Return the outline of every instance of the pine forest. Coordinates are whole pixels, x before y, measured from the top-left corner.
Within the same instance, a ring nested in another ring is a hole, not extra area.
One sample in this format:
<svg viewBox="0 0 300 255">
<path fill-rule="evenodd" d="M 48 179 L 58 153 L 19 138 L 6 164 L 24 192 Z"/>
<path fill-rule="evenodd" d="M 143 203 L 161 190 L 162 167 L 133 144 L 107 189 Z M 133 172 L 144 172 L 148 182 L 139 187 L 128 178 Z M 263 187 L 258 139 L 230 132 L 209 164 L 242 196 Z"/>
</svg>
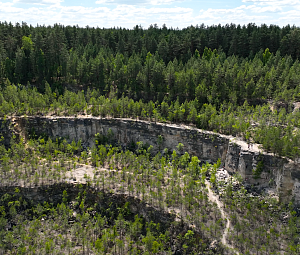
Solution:
<svg viewBox="0 0 300 255">
<path fill-rule="evenodd" d="M 153 142 L 156 147 L 137 139 L 124 145 L 112 129 L 94 134 L 92 147 L 80 138 L 72 140 L 62 136 L 51 137 L 48 132 L 40 133 L 11 125 L 15 119 L 49 118 L 64 117 L 75 119 L 91 117 L 99 119 L 129 119 L 143 122 L 186 126 L 238 139 L 251 148 L 253 144 L 270 157 L 279 158 L 297 164 L 300 157 L 300 30 L 297 26 L 259 25 L 237 25 L 233 24 L 210 26 L 200 25 L 177 29 L 154 25 L 144 28 L 138 25 L 130 29 L 115 27 L 111 29 L 60 25 L 46 26 L 1 22 L 0 27 L 0 254 L 82 254 L 86 255 L 99 254 L 168 254 L 172 255 L 195 254 L 300 254 L 300 208 L 293 198 L 287 203 L 248 184 L 240 173 L 227 172 L 221 159 L 212 163 L 188 152 L 183 142 L 169 149 L 162 146 L 164 138 L 160 135 Z M 264 170 L 263 161 L 259 161 L 253 170 L 253 180 L 260 179 Z M 15 130 L 10 137 L 6 129 Z"/>
</svg>

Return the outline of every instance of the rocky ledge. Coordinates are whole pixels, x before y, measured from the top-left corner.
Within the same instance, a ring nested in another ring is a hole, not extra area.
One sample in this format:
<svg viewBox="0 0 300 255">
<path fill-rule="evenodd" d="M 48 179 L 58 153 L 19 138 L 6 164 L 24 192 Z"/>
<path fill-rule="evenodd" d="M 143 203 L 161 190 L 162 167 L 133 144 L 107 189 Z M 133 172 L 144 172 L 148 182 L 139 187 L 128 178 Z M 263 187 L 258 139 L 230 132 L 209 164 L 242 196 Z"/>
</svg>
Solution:
<svg viewBox="0 0 300 255">
<path fill-rule="evenodd" d="M 118 141 L 122 145 L 126 146 L 133 142 L 141 141 L 145 144 L 152 145 L 155 152 L 167 148 L 173 150 L 180 142 L 184 145 L 183 150 L 205 162 L 214 163 L 220 158 L 225 169 L 231 174 L 238 173 L 244 180 L 246 184 L 261 190 L 273 190 L 279 197 L 281 201 L 285 203 L 293 200 L 296 204 L 300 204 L 300 164 L 286 158 L 278 157 L 272 154 L 264 152 L 257 144 L 249 145 L 235 137 L 223 135 L 212 132 L 206 131 L 183 125 L 156 123 L 146 121 L 127 119 L 114 119 L 85 116 L 79 118 L 73 117 L 43 117 L 21 117 L 4 120 L 0 120 L 0 132 L 4 137 L 4 143 L 8 145 L 11 137 L 15 134 L 24 136 L 26 138 L 29 134 L 44 135 L 54 138 L 57 137 L 65 137 L 69 142 L 81 140 L 85 146 L 94 146 L 95 135 L 96 133 L 107 135 L 109 131 L 113 139 Z"/>
</svg>

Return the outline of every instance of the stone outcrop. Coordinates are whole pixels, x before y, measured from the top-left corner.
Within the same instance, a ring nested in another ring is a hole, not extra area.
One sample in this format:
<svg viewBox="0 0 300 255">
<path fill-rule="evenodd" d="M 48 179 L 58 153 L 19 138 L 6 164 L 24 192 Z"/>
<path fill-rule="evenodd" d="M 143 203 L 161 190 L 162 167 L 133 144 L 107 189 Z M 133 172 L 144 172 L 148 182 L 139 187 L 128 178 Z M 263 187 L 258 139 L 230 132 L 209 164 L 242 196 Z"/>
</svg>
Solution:
<svg viewBox="0 0 300 255">
<path fill-rule="evenodd" d="M 11 140 L 13 137 L 15 133 L 14 127 L 12 126 L 13 124 L 10 119 L 0 119 L 0 137 L 1 143 L 8 147 L 10 146 Z"/>
<path fill-rule="evenodd" d="M 96 133 L 107 135 L 109 129 L 112 131 L 114 139 L 127 146 L 132 142 L 143 141 L 144 144 L 152 145 L 155 151 L 166 148 L 174 150 L 179 143 L 184 143 L 184 151 L 197 156 L 201 159 L 206 161 L 215 162 L 220 158 L 225 161 L 228 139 L 211 132 L 200 132 L 196 129 L 190 127 L 146 122 L 147 121 L 136 121 L 129 119 L 112 119 L 88 118 L 68 118 L 64 117 L 58 118 L 45 118 L 37 117 L 24 119 L 25 118 L 16 119 L 18 126 L 26 130 L 26 134 L 34 134 L 38 136 L 45 135 L 53 138 L 60 137 L 66 138 L 69 142 L 81 140 L 85 146 L 93 147 Z M 158 142 L 158 136 L 162 136 L 162 144 Z"/>
<path fill-rule="evenodd" d="M 167 148 L 173 150 L 180 143 L 184 144 L 184 150 L 193 155 L 197 156 L 200 160 L 214 163 L 220 158 L 226 170 L 232 173 L 236 173 L 240 174 L 247 184 L 262 189 L 273 189 L 279 196 L 283 202 L 290 202 L 293 198 L 296 204 L 300 204 L 300 164 L 284 158 L 278 157 L 262 151 L 257 144 L 250 146 L 245 142 L 231 136 L 227 136 L 182 125 L 176 125 L 156 123 L 144 121 L 137 121 L 129 119 L 104 119 L 86 116 L 78 118 L 72 117 L 37 117 L 17 118 L 11 119 L 11 128 L 17 127 L 20 134 L 21 130 L 25 137 L 31 134 L 48 136 L 52 138 L 59 137 L 65 137 L 69 142 L 81 140 L 85 146 L 93 146 L 96 133 L 107 135 L 110 129 L 113 135 L 113 139 L 117 140 L 123 145 L 128 145 L 132 142 L 143 141 L 144 144 L 152 145 L 155 152 Z M 0 127 L 1 131 L 7 137 L 12 135 L 8 132 L 7 123 L 4 129 Z M 157 141 L 160 135 L 162 139 L 161 142 Z"/>
<path fill-rule="evenodd" d="M 245 149 L 246 145 L 241 144 L 245 142 L 239 141 L 238 143 L 234 142 L 234 139 L 230 139 L 225 160 L 225 169 L 232 173 L 239 173 L 245 182 L 247 184 L 262 190 L 262 189 L 273 190 L 280 198 L 282 202 L 288 202 L 294 199 L 297 204 L 300 204 L 300 164 L 297 163 L 285 158 L 279 157 L 269 153 L 264 152 L 260 150 Z"/>
</svg>

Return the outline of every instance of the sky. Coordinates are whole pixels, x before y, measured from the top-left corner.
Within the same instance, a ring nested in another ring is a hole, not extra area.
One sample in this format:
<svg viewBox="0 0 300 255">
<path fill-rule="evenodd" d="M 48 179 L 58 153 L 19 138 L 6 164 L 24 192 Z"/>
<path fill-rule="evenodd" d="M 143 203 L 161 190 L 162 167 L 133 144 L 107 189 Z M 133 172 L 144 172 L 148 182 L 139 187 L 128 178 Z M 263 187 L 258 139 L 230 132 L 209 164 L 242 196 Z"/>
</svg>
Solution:
<svg viewBox="0 0 300 255">
<path fill-rule="evenodd" d="M 115 27 L 132 28 L 136 25 L 140 25 L 144 28 L 148 28 L 151 24 L 160 27 L 164 24 L 168 27 L 179 28 L 204 24 L 207 25 L 223 25 L 232 23 L 239 24 L 243 24 L 254 23 L 258 25 L 265 24 L 275 24 L 280 26 L 284 26 L 288 24 L 293 25 L 300 26 L 300 0 L 228 0 L 226 1 L 216 0 L 205 1 L 197 0 L 95 0 L 0 0 L 0 22 L 8 21 L 13 23 L 20 22 L 25 22 L 34 26 L 38 25 L 51 25 L 55 24 L 72 25 L 106 28 Z"/>
</svg>

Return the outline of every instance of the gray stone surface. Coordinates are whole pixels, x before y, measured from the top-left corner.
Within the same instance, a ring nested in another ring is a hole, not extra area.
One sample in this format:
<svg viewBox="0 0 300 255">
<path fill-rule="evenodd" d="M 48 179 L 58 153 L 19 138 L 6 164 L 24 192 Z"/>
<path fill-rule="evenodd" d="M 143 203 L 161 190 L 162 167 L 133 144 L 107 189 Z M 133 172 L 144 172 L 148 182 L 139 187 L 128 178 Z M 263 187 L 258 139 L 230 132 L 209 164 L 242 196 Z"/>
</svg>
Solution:
<svg viewBox="0 0 300 255">
<path fill-rule="evenodd" d="M 14 134 L 15 134 L 14 129 L 12 126 L 12 123 L 10 119 L 6 120 L 2 119 L 0 119 L 0 137 L 1 143 L 5 145 L 5 147 L 9 147 L 10 145 L 11 140 Z"/>
<path fill-rule="evenodd" d="M 94 145 L 95 134 L 100 133 L 106 135 L 110 128 L 114 135 L 114 139 L 123 144 L 129 145 L 131 141 L 135 142 L 142 141 L 146 144 L 154 146 L 154 151 L 158 151 L 158 145 L 157 141 L 160 134 L 163 138 L 161 148 L 175 149 L 179 142 L 184 144 L 184 150 L 204 160 L 210 160 L 215 162 L 220 158 L 225 160 L 226 152 L 228 144 L 228 139 L 222 137 L 216 134 L 207 132 L 200 132 L 196 129 L 189 128 L 173 125 L 169 125 L 150 123 L 142 121 L 138 121 L 123 119 L 77 118 L 47 118 L 37 117 L 25 119 L 21 118 L 17 121 L 19 126 L 26 130 L 27 135 L 32 131 L 37 135 L 47 135 L 53 138 L 58 137 L 65 137 L 69 142 L 81 140 L 86 146 L 91 147 Z"/>
</svg>

